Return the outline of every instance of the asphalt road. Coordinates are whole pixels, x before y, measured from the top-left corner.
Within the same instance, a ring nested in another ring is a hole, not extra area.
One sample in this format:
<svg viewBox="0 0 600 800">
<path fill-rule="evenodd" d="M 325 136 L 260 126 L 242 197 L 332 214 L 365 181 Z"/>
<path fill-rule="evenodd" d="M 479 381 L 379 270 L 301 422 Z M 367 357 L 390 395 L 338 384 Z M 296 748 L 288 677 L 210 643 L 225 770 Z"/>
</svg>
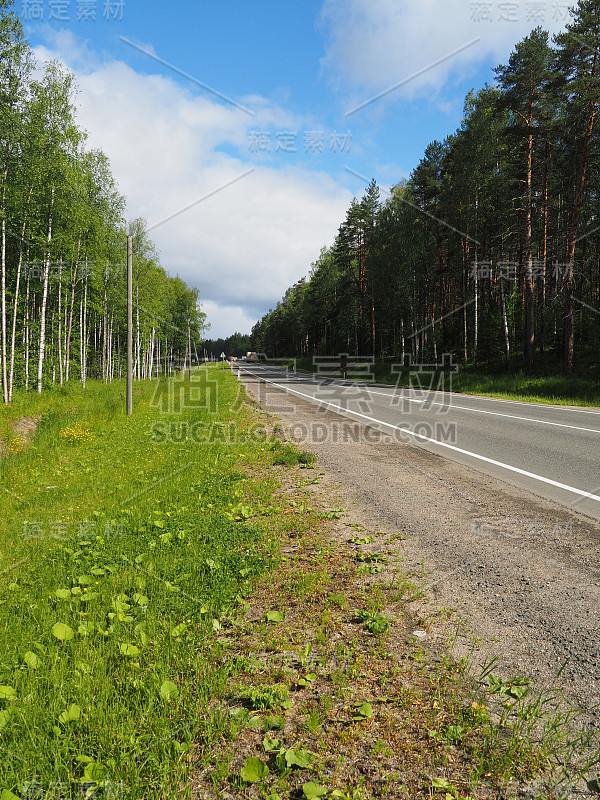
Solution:
<svg viewBox="0 0 600 800">
<path fill-rule="evenodd" d="M 323 435 L 324 427 L 319 425 L 319 410 L 332 411 L 340 415 L 340 441 L 344 437 L 343 419 L 365 423 L 372 437 L 380 437 L 382 443 L 393 441 L 407 442 L 552 501 L 574 512 L 600 520 L 600 410 L 536 404 L 471 396 L 448 392 L 437 392 L 368 385 L 361 382 L 336 380 L 250 363 L 237 363 L 234 367 L 259 378 L 265 397 L 274 390 L 284 390 L 292 397 L 315 403 L 315 423 L 301 432 L 300 439 L 308 446 Z"/>
</svg>

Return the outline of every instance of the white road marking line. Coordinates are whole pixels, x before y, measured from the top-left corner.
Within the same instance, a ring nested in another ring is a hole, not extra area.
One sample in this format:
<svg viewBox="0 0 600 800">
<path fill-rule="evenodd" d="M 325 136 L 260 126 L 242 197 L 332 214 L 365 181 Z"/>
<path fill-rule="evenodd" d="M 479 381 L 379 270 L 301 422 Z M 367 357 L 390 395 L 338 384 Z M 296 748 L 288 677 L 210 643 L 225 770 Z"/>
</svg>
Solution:
<svg viewBox="0 0 600 800">
<path fill-rule="evenodd" d="M 447 394 L 455 396 L 499 403 L 504 403 L 516 405 L 524 405 L 530 408 L 541 408 L 553 410 L 562 411 L 600 416 L 600 410 L 596 411 L 577 407 L 535 402 L 519 401 L 503 398 L 492 397 L 477 395 L 473 395 L 457 392 L 450 392 L 443 390 L 436 390 L 432 393 L 439 394 Z M 405 389 L 409 387 L 396 387 Z"/>
<path fill-rule="evenodd" d="M 389 397 L 399 397 L 403 400 L 407 400 L 414 403 L 429 403 L 429 405 L 446 406 L 453 409 L 463 410 L 471 412 L 491 415 L 541 424 L 549 425 L 599 434 L 600 430 L 596 429 L 589 429 L 583 427 L 548 421 L 489 411 L 487 410 L 458 406 L 452 402 L 446 403 L 432 402 L 410 398 L 403 395 L 391 395 L 385 392 L 381 392 L 368 390 L 370 394 L 374 394 Z"/>
<path fill-rule="evenodd" d="M 600 434 L 600 430 L 554 422 L 489 411 L 482 409 L 463 407 L 450 402 L 451 407 L 456 409 L 514 419 L 576 430 Z M 429 405 L 445 406 L 450 404 L 446 403 L 432 402 L 409 397 L 405 395 L 397 395 L 386 392 L 376 391 L 366 386 L 364 387 L 371 394 L 387 397 L 399 397 L 409 402 L 419 404 L 429 403 Z M 576 411 L 580 413 L 584 413 L 600 415 L 599 412 L 587 411 L 580 409 L 572 409 L 568 407 L 547 405 L 543 404 L 534 404 L 533 407 L 540 406 L 551 409 L 556 409 L 566 411 Z M 519 401 L 504 400 L 499 398 L 481 398 L 478 396 L 473 396 L 479 399 L 518 404 L 522 405 L 524 404 L 531 408 L 533 404 L 526 404 Z M 453 395 L 457 393 L 448 392 L 433 391 L 434 395 L 439 393 Z M 302 382 L 303 379 L 294 377 L 285 379 Z M 405 387 L 397 387 L 404 389 Z"/>
<path fill-rule="evenodd" d="M 463 449 L 410 430 L 361 413 L 349 410 L 332 403 L 317 399 L 313 396 L 281 385 L 248 371 L 250 375 L 271 384 L 284 391 L 301 396 L 317 403 L 334 408 L 339 411 L 359 417 L 404 433 L 417 439 L 435 444 L 461 454 L 533 479 L 595 501 L 600 502 L 600 496 L 585 491 L 513 466 Z"/>
</svg>

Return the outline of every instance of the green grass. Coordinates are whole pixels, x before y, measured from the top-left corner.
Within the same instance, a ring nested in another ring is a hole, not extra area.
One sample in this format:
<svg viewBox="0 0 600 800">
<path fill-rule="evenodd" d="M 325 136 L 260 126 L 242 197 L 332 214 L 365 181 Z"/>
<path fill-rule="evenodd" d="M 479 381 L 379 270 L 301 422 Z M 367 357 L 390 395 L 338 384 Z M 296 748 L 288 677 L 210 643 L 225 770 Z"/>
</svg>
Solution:
<svg viewBox="0 0 600 800">
<path fill-rule="evenodd" d="M 218 657 L 220 629 L 229 623 L 253 579 L 269 566 L 269 544 L 252 518 L 268 512 L 274 480 L 249 477 L 251 469 L 272 463 L 268 444 L 252 435 L 250 412 L 239 407 L 238 385 L 230 372 L 213 369 L 206 381 L 196 375 L 193 384 L 156 382 L 134 384 L 134 417 L 124 416 L 124 384 L 89 383 L 86 392 L 71 387 L 41 396 L 18 396 L 13 407 L 1 410 L 0 431 L 9 429 L 9 421 L 25 414 L 41 417 L 35 441 L 26 451 L 2 457 L 0 481 L 0 696 L 0 794 L 4 800 L 22 796 L 60 796 L 58 788 L 73 797 L 80 786 L 99 797 L 154 798 L 189 797 L 190 750 L 217 735 L 221 721 L 208 707 L 227 677 Z M 180 392 L 184 392 L 183 411 L 174 413 Z"/>
<path fill-rule="evenodd" d="M 504 375 L 486 375 L 471 369 L 464 369 L 453 379 L 453 391 L 529 402 L 596 407 L 600 406 L 600 384 L 597 380 L 578 377 L 567 378 L 559 376 L 550 376 L 530 377 L 521 372 Z"/>
</svg>

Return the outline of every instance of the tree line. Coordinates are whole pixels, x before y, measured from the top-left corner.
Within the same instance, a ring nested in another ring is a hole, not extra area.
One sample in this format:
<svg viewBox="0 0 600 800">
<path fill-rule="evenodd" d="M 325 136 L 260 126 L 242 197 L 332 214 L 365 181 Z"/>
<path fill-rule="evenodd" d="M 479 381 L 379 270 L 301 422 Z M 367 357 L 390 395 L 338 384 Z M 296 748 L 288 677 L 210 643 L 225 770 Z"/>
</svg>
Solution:
<svg viewBox="0 0 600 800">
<path fill-rule="evenodd" d="M 307 277 L 297 282 L 252 329 L 252 347 L 274 357 L 349 354 L 379 357 L 411 357 L 416 361 L 438 361 L 443 353 L 453 353 L 458 360 L 491 368 L 508 365 L 517 355 L 531 375 L 541 358 L 559 357 L 566 375 L 573 374 L 575 362 L 596 363 L 600 338 L 600 143 L 597 121 L 600 98 L 600 0 L 579 0 L 564 31 L 552 39 L 539 26 L 515 46 L 506 64 L 496 67 L 494 83 L 466 96 L 462 126 L 442 142 L 433 141 L 408 179 L 398 183 L 384 199 L 373 180 L 361 198 L 353 200 L 331 246 L 324 247 Z"/>
<path fill-rule="evenodd" d="M 57 63 L 36 64 L 10 0 L 0 0 L 0 367 L 3 401 L 10 404 L 15 388 L 43 390 L 45 386 L 79 380 L 84 388 L 88 376 L 109 381 L 124 374 L 126 355 L 126 236 L 133 236 L 134 370 L 136 379 L 167 373 L 186 360 L 190 350 L 197 351 L 206 319 L 198 304 L 198 292 L 177 278 L 169 277 L 161 265 L 143 219 L 127 223 L 124 218 L 125 200 L 118 192 L 106 155 L 100 150 L 86 148 L 86 134 L 76 125 L 73 76 Z"/>
<path fill-rule="evenodd" d="M 207 339 L 202 343 L 202 353 L 205 358 L 214 359 L 219 359 L 221 353 L 225 353 L 226 357 L 235 356 L 239 358 L 246 355 L 247 352 L 251 350 L 251 336 L 248 334 L 243 334 L 236 332 L 225 338 Z"/>
</svg>

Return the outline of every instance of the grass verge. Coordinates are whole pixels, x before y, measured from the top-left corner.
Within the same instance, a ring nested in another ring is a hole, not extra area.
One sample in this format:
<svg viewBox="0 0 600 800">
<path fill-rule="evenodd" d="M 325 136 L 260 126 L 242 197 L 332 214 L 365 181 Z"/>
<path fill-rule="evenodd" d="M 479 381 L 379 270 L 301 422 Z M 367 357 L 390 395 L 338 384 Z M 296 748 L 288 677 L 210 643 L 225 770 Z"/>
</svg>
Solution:
<svg viewBox="0 0 600 800">
<path fill-rule="evenodd" d="M 26 448 L 5 447 L 0 467 L 0 653 L 0 788 L 1 798 L 95 796 L 137 798 L 190 797 L 186 778 L 195 741 L 211 735 L 205 709 L 228 674 L 208 646 L 255 577 L 269 567 L 275 545 L 248 519 L 279 512 L 271 506 L 275 476 L 253 477 L 257 467 L 273 463 L 266 436 L 256 435 L 255 414 L 241 404 L 238 385 L 229 372 L 212 371 L 195 374 L 192 384 L 181 380 L 135 384 L 133 418 L 122 413 L 124 385 L 90 383 L 85 395 L 71 386 L 44 396 L 19 397 L 12 408 L 2 410 L 4 431 L 23 413 L 40 418 L 35 441 Z"/>
</svg>

